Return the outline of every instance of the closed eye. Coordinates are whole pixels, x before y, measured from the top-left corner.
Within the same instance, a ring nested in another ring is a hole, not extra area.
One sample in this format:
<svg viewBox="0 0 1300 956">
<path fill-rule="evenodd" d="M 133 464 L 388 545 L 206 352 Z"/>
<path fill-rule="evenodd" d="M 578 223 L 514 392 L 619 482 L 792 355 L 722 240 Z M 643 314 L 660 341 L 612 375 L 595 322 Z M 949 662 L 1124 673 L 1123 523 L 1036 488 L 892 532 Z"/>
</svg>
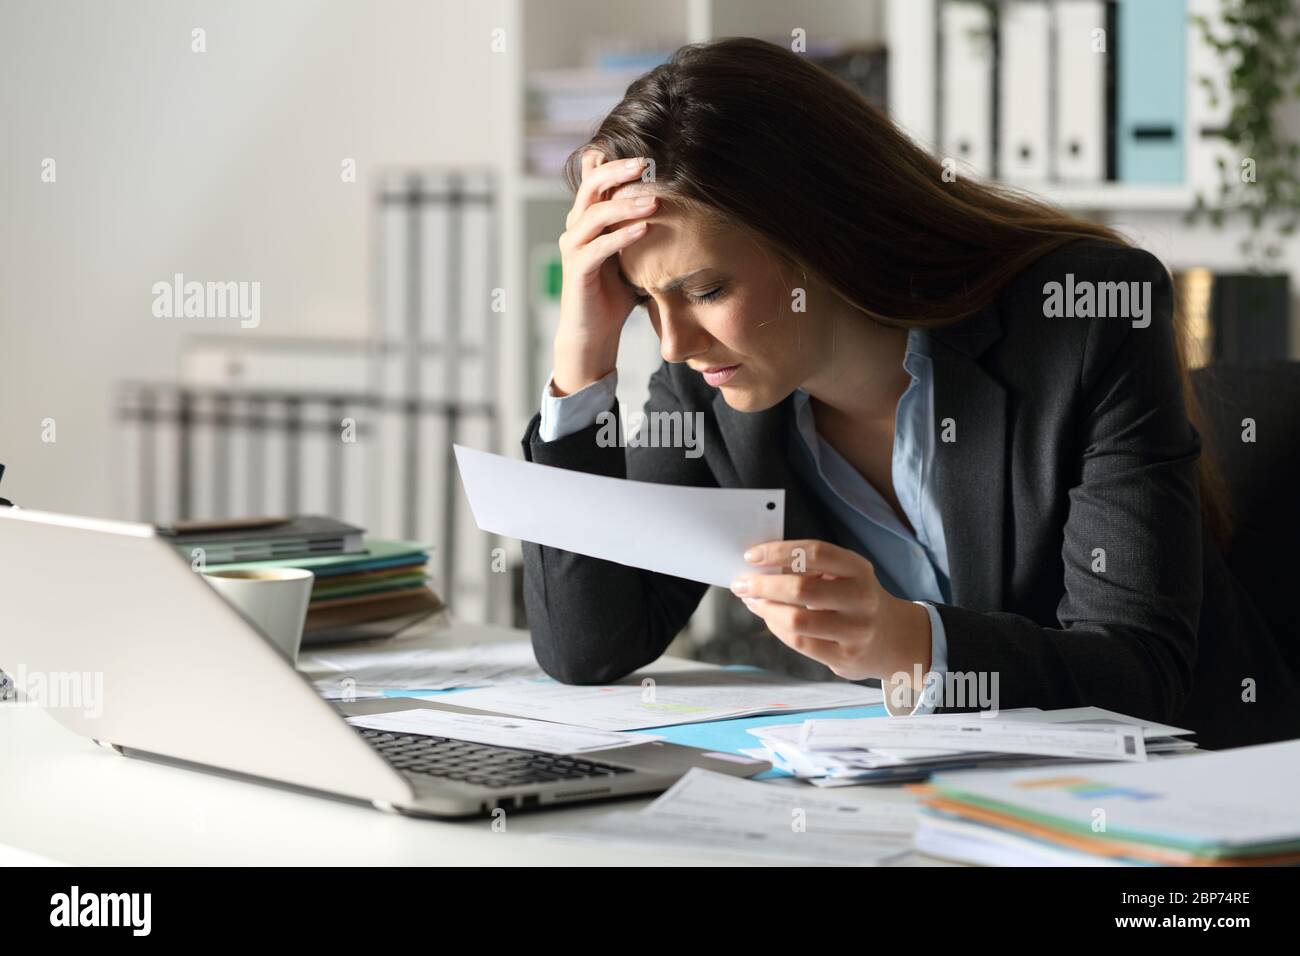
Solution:
<svg viewBox="0 0 1300 956">
<path fill-rule="evenodd" d="M 686 294 L 687 300 L 694 304 L 704 304 L 718 300 L 725 290 L 721 285 L 709 291 L 698 294 Z M 633 298 L 636 305 L 641 305 L 649 301 L 651 297 L 645 293 L 640 293 Z"/>
<path fill-rule="evenodd" d="M 719 298 L 723 292 L 723 286 L 718 286 L 712 290 L 698 295 L 688 294 L 687 297 L 692 303 L 701 304 L 714 301 Z"/>
</svg>

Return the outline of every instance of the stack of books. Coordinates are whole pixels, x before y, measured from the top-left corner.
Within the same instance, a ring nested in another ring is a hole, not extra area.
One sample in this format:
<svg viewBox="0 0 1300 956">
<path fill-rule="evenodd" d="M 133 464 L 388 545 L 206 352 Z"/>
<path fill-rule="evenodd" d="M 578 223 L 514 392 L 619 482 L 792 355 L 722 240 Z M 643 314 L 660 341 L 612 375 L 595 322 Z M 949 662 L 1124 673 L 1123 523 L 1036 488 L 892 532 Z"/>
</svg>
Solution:
<svg viewBox="0 0 1300 956">
<path fill-rule="evenodd" d="M 919 851 L 942 858 L 989 865 L 1168 865 L 1209 867 L 1300 864 L 1300 740 L 1204 753 L 1151 763 L 1101 764 L 1084 767 L 937 775 L 928 787 L 916 787 L 925 801 L 914 842 Z"/>
<path fill-rule="evenodd" d="M 262 519 L 241 521 L 179 524 L 159 529 L 190 562 L 200 561 L 207 570 L 245 570 L 279 567 L 302 568 L 313 572 L 315 579 L 304 628 L 303 646 L 387 637 L 445 608 L 430 586 L 427 571 L 428 549 L 420 543 L 364 537 L 363 529 L 324 517 L 301 516 L 290 519 Z"/>
<path fill-rule="evenodd" d="M 568 155 L 589 140 L 593 124 L 619 103 L 628 86 L 644 71 L 638 66 L 631 68 L 576 67 L 537 70 L 530 74 L 527 99 L 529 116 L 525 140 L 526 160 L 531 173 L 553 177 L 561 168 Z"/>
</svg>

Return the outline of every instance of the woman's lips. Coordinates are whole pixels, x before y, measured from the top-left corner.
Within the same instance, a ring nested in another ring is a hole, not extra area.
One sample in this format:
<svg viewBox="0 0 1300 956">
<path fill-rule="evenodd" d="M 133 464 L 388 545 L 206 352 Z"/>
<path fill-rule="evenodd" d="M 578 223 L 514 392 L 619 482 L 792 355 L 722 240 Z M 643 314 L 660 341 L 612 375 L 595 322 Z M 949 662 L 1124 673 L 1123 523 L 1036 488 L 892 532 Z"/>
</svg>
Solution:
<svg viewBox="0 0 1300 956">
<path fill-rule="evenodd" d="M 726 384 L 734 376 L 741 366 L 739 364 L 710 370 L 703 370 L 702 374 L 707 384 L 714 387 L 719 387 Z"/>
</svg>

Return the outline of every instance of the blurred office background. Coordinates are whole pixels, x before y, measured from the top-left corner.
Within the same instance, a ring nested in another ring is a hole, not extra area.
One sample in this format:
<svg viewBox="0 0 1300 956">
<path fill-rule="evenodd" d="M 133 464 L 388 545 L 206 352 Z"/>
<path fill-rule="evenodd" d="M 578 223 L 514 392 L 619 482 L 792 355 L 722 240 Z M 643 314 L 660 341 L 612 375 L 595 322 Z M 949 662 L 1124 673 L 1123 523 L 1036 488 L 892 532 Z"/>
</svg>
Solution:
<svg viewBox="0 0 1300 956">
<path fill-rule="evenodd" d="M 1226 36 L 1221 0 L 1009 0 L 993 3 L 935 0 L 384 0 L 377 2 L 0 0 L 0 460 L 9 467 L 0 493 L 27 507 L 146 521 L 297 512 L 331 513 L 381 535 L 431 543 L 435 587 L 466 620 L 519 621 L 518 543 L 493 541 L 475 529 L 449 459 L 452 440 L 513 455 L 546 377 L 558 298 L 558 238 L 570 201 L 558 168 L 630 82 L 682 43 L 741 33 L 791 45 L 840 74 L 966 175 L 995 176 L 1121 228 L 1175 270 L 1200 350 L 1195 362 L 1295 357 L 1300 243 L 1270 224 L 1253 230 L 1248 211 L 1186 219 L 1198 202 L 1246 204 L 1278 169 L 1262 164 L 1255 190 L 1221 190 L 1245 153 L 1231 138 L 1233 97 L 1253 96 L 1267 78 L 1229 74 L 1262 36 L 1221 52 L 1205 41 L 1195 15 Z M 153 287 L 180 274 L 186 282 L 260 283 L 260 320 L 155 317 Z M 681 648 L 713 659 L 753 660 L 759 643 L 744 638 L 729 595 L 710 594 Z M 638 410 L 659 355 L 644 314 L 631 318 L 620 358 L 620 401 Z M 1294 75 L 1267 119 L 1274 141 L 1300 137 Z M 1225 9 L 1266 11 L 1277 4 L 1232 0 Z"/>
</svg>

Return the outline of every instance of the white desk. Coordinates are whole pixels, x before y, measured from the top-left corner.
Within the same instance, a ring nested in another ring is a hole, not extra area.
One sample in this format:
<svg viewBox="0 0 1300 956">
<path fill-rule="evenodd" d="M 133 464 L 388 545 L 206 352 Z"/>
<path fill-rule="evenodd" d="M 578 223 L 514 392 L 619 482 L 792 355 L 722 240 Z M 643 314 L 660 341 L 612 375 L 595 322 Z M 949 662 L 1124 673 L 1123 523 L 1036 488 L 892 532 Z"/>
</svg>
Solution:
<svg viewBox="0 0 1300 956">
<path fill-rule="evenodd" d="M 0 845 L 56 861 L 76 865 L 551 865 L 735 865 L 755 862 L 744 858 L 608 847 L 542 838 L 536 834 L 571 825 L 615 809 L 636 810 L 650 802 L 650 797 L 508 816 L 505 832 L 493 832 L 491 819 L 445 822 L 400 817 L 367 808 L 121 756 L 67 732 L 38 707 L 15 701 L 0 702 L 0 766 L 5 767 L 0 789 Z M 914 798 L 898 786 L 836 789 L 836 796 L 869 802 L 912 802 Z M 459 628 L 400 640 L 402 648 L 424 640 L 451 647 Z M 914 853 L 900 861 L 907 865 L 934 865 L 940 862 Z M 213 706 L 259 706 L 233 697 L 207 703 Z M 526 639 L 526 632 L 497 632 L 497 638 Z M 770 785 L 807 786 L 792 780 Z M 680 666 L 677 661 L 665 660 L 658 667 Z"/>
</svg>

